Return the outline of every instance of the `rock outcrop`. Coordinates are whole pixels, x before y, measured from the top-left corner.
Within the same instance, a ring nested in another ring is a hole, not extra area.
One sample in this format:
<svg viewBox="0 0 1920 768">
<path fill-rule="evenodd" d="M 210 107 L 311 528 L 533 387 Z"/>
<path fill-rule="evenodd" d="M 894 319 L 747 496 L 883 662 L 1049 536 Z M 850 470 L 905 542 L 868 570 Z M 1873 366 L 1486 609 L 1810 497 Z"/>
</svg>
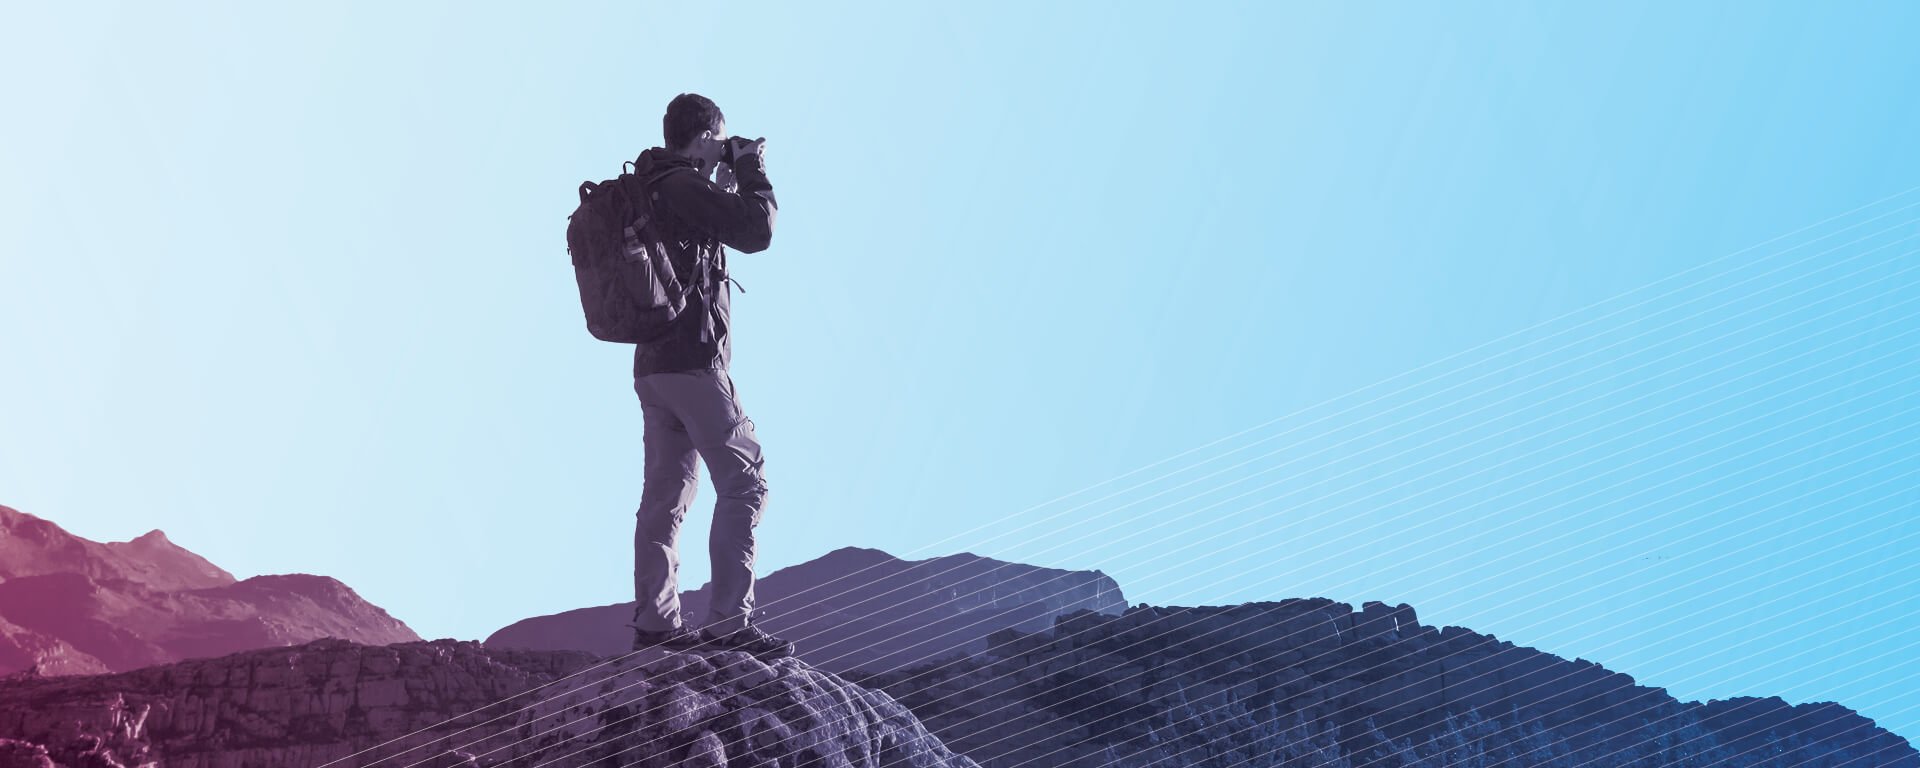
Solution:
<svg viewBox="0 0 1920 768">
<path fill-rule="evenodd" d="M 1859 766 L 1920 768 L 1920 758 L 1906 741 L 1836 703 L 1789 705 L 1776 698 L 1687 703 L 1586 660 L 1568 660 L 1458 627 L 1421 626 L 1411 607 L 1368 602 L 1358 613 L 1347 604 L 1314 597 L 1220 607 L 1136 607 L 1116 616 L 1085 612 L 1060 617 L 1048 632 L 997 632 L 989 653 L 892 673 L 848 675 L 855 683 L 887 691 L 914 710 L 943 742 L 991 768 L 1044 765 L 1065 768 L 1214 765 L 1366 765 L 1372 768 L 1512 766 Z"/>
<path fill-rule="evenodd" d="M 1118 583 L 1100 571 L 1067 571 L 996 560 L 965 553 L 907 562 L 876 549 L 846 547 L 801 564 L 773 571 L 757 580 L 755 621 L 770 632 L 795 642 L 801 655 L 819 667 L 841 673 L 857 670 L 877 672 L 904 668 L 944 657 L 984 652 L 989 634 L 1004 629 L 1039 631 L 1049 627 L 1056 616 L 1081 610 L 1117 614 L 1127 605 Z M 485 640 L 487 647 L 583 651 L 611 655 L 631 645 L 633 602 L 627 602 L 526 619 L 499 630 Z M 682 616 L 692 625 L 704 620 L 710 584 L 681 594 Z"/>
<path fill-rule="evenodd" d="M 190 658 L 214 657 L 249 648 L 283 646 L 331 636 L 375 645 L 420 639 L 410 629 L 333 578 L 307 574 L 264 575 L 242 580 L 172 542 L 158 529 L 126 542 L 94 542 L 71 534 L 50 521 L 0 505 L 0 673 L 30 669 L 41 675 L 90 674 L 127 670 Z"/>
<path fill-rule="evenodd" d="M 324 639 L 291 648 L 266 649 L 100 676 L 21 680 L 0 683 L 0 766 L 153 766 L 157 768 L 319 768 L 375 766 L 429 768 L 503 765 L 588 766 L 806 766 L 974 768 L 974 762 L 949 751 L 886 693 L 868 690 L 792 658 L 765 664 L 743 653 L 675 654 L 647 651 L 602 659 L 581 652 L 489 650 L 472 641 L 441 640 L 374 646 Z"/>
</svg>

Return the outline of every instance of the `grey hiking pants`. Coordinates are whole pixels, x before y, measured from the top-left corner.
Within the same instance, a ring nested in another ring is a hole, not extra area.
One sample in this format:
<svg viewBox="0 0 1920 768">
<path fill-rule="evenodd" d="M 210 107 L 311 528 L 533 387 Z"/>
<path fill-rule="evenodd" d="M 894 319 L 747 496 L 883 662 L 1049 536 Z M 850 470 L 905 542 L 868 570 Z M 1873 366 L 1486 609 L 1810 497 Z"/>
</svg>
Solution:
<svg viewBox="0 0 1920 768">
<path fill-rule="evenodd" d="M 709 542 L 712 576 L 706 625 L 718 633 L 738 629 L 747 623 L 754 607 L 755 528 L 761 520 L 767 493 L 761 448 L 726 370 L 705 369 L 641 375 L 634 383 L 644 414 L 644 482 L 635 535 L 635 624 L 646 630 L 663 630 L 683 623 L 679 605 L 677 534 L 698 488 L 698 463 L 703 460 L 712 478 L 716 496 Z"/>
</svg>

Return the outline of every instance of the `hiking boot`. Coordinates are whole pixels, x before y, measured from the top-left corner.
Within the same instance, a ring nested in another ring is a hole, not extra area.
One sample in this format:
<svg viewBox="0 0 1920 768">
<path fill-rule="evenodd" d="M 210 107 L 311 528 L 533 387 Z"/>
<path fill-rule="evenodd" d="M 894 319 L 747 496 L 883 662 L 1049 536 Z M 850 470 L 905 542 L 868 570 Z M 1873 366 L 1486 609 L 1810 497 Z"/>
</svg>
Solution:
<svg viewBox="0 0 1920 768">
<path fill-rule="evenodd" d="M 652 648 L 658 648 L 668 650 L 692 650 L 702 646 L 703 639 L 700 632 L 683 625 L 678 625 L 668 630 L 662 631 L 645 630 L 634 624 L 627 624 L 635 630 L 634 651 Z"/>
<path fill-rule="evenodd" d="M 793 643 L 768 634 L 751 623 L 739 630 L 719 635 L 704 627 L 699 633 L 702 640 L 701 650 L 737 650 L 744 651 L 762 660 L 770 660 L 794 655 L 796 649 Z"/>
</svg>

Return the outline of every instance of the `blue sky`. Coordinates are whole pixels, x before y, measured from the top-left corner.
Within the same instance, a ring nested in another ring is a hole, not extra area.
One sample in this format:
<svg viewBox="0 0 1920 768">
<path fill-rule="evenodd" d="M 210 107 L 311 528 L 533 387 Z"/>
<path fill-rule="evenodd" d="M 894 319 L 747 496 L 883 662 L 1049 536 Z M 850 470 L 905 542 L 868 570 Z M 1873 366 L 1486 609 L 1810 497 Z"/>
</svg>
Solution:
<svg viewBox="0 0 1920 768">
<path fill-rule="evenodd" d="M 628 600 L 641 445 L 627 349 L 586 335 L 563 245 L 574 189 L 657 143 L 660 110 L 683 90 L 714 97 L 739 135 L 764 136 L 782 213 L 772 248 L 737 257 L 735 382 L 766 446 L 771 499 L 761 531 L 761 574 L 851 544 L 918 558 L 959 551 L 1111 574 L 1135 602 L 1206 604 L 1305 596 L 1412 603 L 1423 618 L 1605 665 L 1691 700 L 1754 694 L 1846 703 L 1905 736 L 1920 732 L 1916 567 L 1920 309 L 1915 10 L 1902 4 L 1201 4 L 956 4 L 504 5 L 386 4 L 19 7 L 0 31 L 9 112 L 0 133 L 0 500 L 92 538 L 122 540 L 155 528 L 239 575 L 308 571 L 336 576 L 428 637 L 478 638 L 523 616 Z M 704 583 L 708 488 L 686 527 L 684 585 Z"/>
</svg>

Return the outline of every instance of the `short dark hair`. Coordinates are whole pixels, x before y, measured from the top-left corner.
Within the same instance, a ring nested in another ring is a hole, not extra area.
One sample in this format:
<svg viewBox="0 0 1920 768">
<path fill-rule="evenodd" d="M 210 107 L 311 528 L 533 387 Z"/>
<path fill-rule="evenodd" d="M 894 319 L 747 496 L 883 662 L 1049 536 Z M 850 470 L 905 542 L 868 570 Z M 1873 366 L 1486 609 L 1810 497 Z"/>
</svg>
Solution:
<svg viewBox="0 0 1920 768">
<path fill-rule="evenodd" d="M 670 102 L 663 118 L 663 133 L 666 149 L 678 150 L 684 147 L 703 131 L 718 129 L 725 118 L 718 106 L 710 99 L 695 93 L 681 93 Z"/>
</svg>

